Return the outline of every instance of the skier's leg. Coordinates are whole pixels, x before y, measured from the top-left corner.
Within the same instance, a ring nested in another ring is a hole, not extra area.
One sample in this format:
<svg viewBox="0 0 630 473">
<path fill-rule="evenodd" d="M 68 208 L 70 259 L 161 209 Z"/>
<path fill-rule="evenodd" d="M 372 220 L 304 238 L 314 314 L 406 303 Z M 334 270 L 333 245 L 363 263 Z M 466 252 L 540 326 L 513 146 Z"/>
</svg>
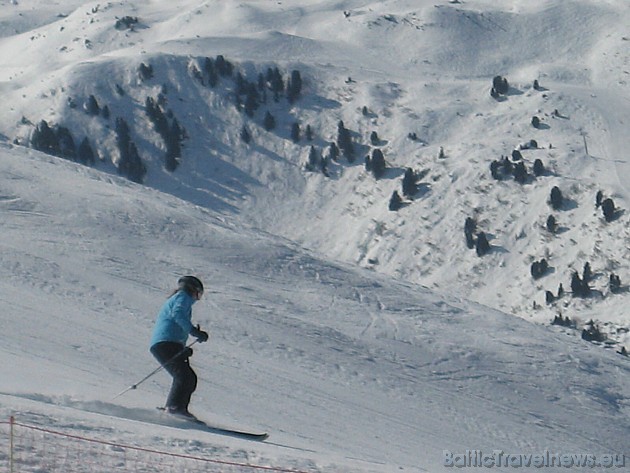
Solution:
<svg viewBox="0 0 630 473">
<path fill-rule="evenodd" d="M 186 358 L 182 364 L 178 366 L 178 375 L 179 385 L 177 391 L 174 396 L 175 398 L 176 405 L 180 408 L 187 410 L 193 393 L 196 389 L 198 379 L 196 374 L 189 364 L 189 360 Z"/>
<path fill-rule="evenodd" d="M 150 349 L 152 353 L 158 361 L 173 378 L 172 384 L 165 407 L 177 410 L 187 410 L 188 405 L 192 394 L 195 391 L 197 383 L 197 376 L 190 366 L 188 359 L 186 356 L 176 357 L 185 348 L 178 343 L 164 342 L 157 344 Z"/>
</svg>

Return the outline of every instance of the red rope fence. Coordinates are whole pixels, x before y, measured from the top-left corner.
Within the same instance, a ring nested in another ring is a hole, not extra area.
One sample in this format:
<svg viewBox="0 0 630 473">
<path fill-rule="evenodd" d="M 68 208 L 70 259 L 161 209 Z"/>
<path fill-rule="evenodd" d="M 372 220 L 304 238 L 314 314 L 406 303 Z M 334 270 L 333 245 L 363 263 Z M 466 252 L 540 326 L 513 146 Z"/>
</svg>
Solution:
<svg viewBox="0 0 630 473">
<path fill-rule="evenodd" d="M 109 473 L 117 471 L 145 473 L 157 471 L 179 473 L 214 472 L 245 472 L 268 471 L 283 473 L 308 473 L 299 470 L 254 464 L 169 452 L 80 436 L 17 422 L 13 416 L 7 422 L 0 421 L 0 471 L 6 471 L 10 473 L 53 472 L 76 473 Z"/>
</svg>

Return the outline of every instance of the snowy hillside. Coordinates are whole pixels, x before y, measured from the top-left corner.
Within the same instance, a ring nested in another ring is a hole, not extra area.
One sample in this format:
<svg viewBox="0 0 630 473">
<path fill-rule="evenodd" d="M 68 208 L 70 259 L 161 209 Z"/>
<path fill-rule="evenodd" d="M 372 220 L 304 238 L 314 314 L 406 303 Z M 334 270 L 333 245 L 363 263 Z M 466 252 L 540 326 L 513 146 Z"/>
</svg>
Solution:
<svg viewBox="0 0 630 473">
<path fill-rule="evenodd" d="M 538 326 L 460 299 L 440 297 L 425 289 L 323 260 L 287 242 L 245 227 L 242 223 L 166 195 L 67 161 L 3 146 L 1 163 L 3 224 L 1 277 L 3 312 L 1 416 L 17 415 L 19 420 L 136 445 L 194 453 L 221 459 L 237 459 L 315 471 L 440 471 L 443 450 L 461 453 L 470 448 L 518 453 L 624 453 L 628 428 L 628 360 L 577 338 L 570 330 Z M 161 373 L 113 402 L 113 397 L 155 367 L 146 347 L 154 315 L 180 273 L 198 272 L 208 287 L 206 298 L 195 307 L 196 320 L 211 331 L 210 343 L 196 347 L 193 362 L 202 379 L 192 409 L 212 421 L 270 430 L 270 444 L 257 444 L 124 420 L 156 420 L 151 412 L 163 402 L 169 378 Z"/>
<path fill-rule="evenodd" d="M 316 1 L 49 2 L 0 0 L 0 91 L 6 106 L 0 118 L 0 210 L 3 215 L 0 255 L 3 341 L 0 377 L 0 414 L 50 428 L 59 426 L 120 442 L 308 471 L 442 471 L 442 451 L 501 450 L 512 453 L 625 453 L 628 431 L 628 359 L 616 352 L 630 345 L 628 137 L 630 13 L 624 0 L 592 1 Z M 163 373 L 114 402 L 112 397 L 155 367 L 146 345 L 155 313 L 180 274 L 198 273 L 210 287 L 195 316 L 212 332 L 210 344 L 195 347 L 194 361 L 202 380 L 192 410 L 217 422 L 270 430 L 270 443 L 258 444 L 152 425 L 169 382 Z M 307 167 L 310 150 L 326 159 L 341 120 L 350 133 L 356 155 L 326 161 L 325 173 Z M 489 167 L 518 148 L 529 174 L 522 185 L 509 176 L 494 180 Z M 42 121 L 64 140 L 55 154 L 67 153 L 70 134 L 75 154 L 64 160 L 33 150 L 34 142 L 44 143 Z M 387 208 L 408 167 L 419 177 L 417 191 L 398 212 Z M 488 237 L 491 251 L 482 257 L 465 245 L 464 222 L 469 216 Z M 274 68 L 287 84 L 297 70 L 304 84 L 295 102 L 272 92 Z M 590 296 L 582 298 L 571 295 L 571 274 L 591 264 Z M 581 340 L 580 332 L 589 318 L 599 323 L 610 342 L 594 344 Z M 365 158 L 377 149 L 383 152 L 388 168 L 378 180 L 366 169 Z M 610 223 L 595 204 L 598 190 L 618 208 Z M 239 87 L 238 76 L 259 88 L 255 111 Z M 497 74 L 509 80 L 508 93 L 493 99 L 489 91 Z M 120 143 L 128 139 L 141 161 L 127 165 Z M 234 69 L 209 86 L 220 57 Z M 555 211 L 548 202 L 554 185 L 561 189 L 565 202 Z M 559 313 L 577 323 L 575 329 L 548 325 Z M 533 263 L 545 259 L 549 268 L 536 280 L 530 272 Z M 152 102 L 165 114 L 161 125 L 146 112 Z M 84 166 L 80 145 L 86 142 L 96 156 Z M 143 186 L 117 174 L 138 170 Z M 612 293 L 609 275 L 619 275 L 622 287 Z M 546 170 L 536 177 L 531 169 L 538 158 Z M 555 233 L 546 228 L 550 214 L 558 220 Z M 275 127 L 264 127 L 267 113 L 275 119 Z"/>
</svg>

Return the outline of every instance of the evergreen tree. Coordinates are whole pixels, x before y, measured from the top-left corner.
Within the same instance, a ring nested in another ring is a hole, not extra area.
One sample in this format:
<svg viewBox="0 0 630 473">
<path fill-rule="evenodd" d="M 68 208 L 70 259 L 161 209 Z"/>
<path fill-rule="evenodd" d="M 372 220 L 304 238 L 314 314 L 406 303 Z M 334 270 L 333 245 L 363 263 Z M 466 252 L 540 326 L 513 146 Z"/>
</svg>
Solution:
<svg viewBox="0 0 630 473">
<path fill-rule="evenodd" d="M 528 173 L 523 161 L 520 161 L 515 164 L 513 171 L 514 178 L 518 183 L 523 184 L 527 181 Z"/>
<path fill-rule="evenodd" d="M 539 261 L 533 262 L 530 269 L 531 274 L 534 279 L 538 279 L 546 273 L 548 269 L 548 262 L 544 258 Z"/>
<path fill-rule="evenodd" d="M 60 156 L 61 152 L 58 138 L 56 134 L 46 121 L 42 120 L 36 127 L 31 136 L 31 146 L 35 149 L 54 156 Z"/>
<path fill-rule="evenodd" d="M 606 222 L 611 222 L 615 217 L 616 212 L 614 202 L 611 198 L 606 198 L 602 203 L 601 208 L 602 206 L 602 211 L 605 218 Z"/>
<path fill-rule="evenodd" d="M 251 135 L 249 131 L 246 126 L 247 125 L 243 125 L 240 134 L 240 138 L 241 136 L 242 141 L 248 144 L 251 142 Z"/>
<path fill-rule="evenodd" d="M 69 160 L 76 161 L 76 148 L 74 140 L 70 131 L 67 127 L 58 127 L 56 131 L 57 139 L 59 146 L 59 156 Z"/>
<path fill-rule="evenodd" d="M 296 101 L 300 95 L 302 87 L 302 81 L 300 73 L 298 70 L 292 70 L 291 77 L 287 85 L 287 98 L 290 104 Z"/>
<path fill-rule="evenodd" d="M 621 283 L 620 278 L 617 274 L 611 273 L 609 279 L 609 288 L 611 293 L 616 294 L 620 292 L 621 290 Z"/>
<path fill-rule="evenodd" d="M 100 114 L 100 108 L 96 99 L 94 95 L 90 95 L 87 101 L 84 106 L 85 111 L 89 115 L 96 116 Z"/>
<path fill-rule="evenodd" d="M 474 235 L 476 231 L 477 224 L 476 220 L 468 216 L 465 221 L 464 229 L 467 247 L 472 250 L 475 246 Z"/>
<path fill-rule="evenodd" d="M 313 139 L 314 138 L 312 129 L 310 125 L 308 125 L 307 124 L 305 133 L 307 141 L 312 141 Z"/>
<path fill-rule="evenodd" d="M 370 137 L 370 142 L 371 142 L 373 146 L 378 146 L 380 142 L 380 140 L 376 131 L 372 131 Z"/>
<path fill-rule="evenodd" d="M 549 232 L 555 234 L 557 230 L 557 223 L 555 218 L 553 215 L 549 215 L 546 222 L 546 227 Z"/>
<path fill-rule="evenodd" d="M 372 153 L 371 165 L 371 169 L 373 174 L 376 179 L 380 179 L 384 175 L 386 168 L 386 164 L 384 156 L 380 149 L 374 149 Z"/>
<path fill-rule="evenodd" d="M 601 332 L 600 328 L 592 320 L 587 323 L 585 327 L 582 331 L 581 338 L 588 341 L 601 342 L 605 342 L 606 338 L 605 334 Z"/>
<path fill-rule="evenodd" d="M 291 133 L 290 133 L 292 141 L 297 144 L 300 140 L 300 126 L 298 122 L 294 122 L 291 127 Z"/>
<path fill-rule="evenodd" d="M 562 314 L 558 314 L 560 315 L 555 316 L 553 322 L 552 320 L 552 325 L 556 325 L 575 328 L 575 322 L 574 322 L 568 317 L 563 317 Z M 550 293 L 552 297 L 554 295 Z"/>
<path fill-rule="evenodd" d="M 307 162 L 306 167 L 305 165 L 306 170 L 310 171 L 314 171 L 320 167 L 320 158 L 318 153 L 315 147 L 314 146 L 310 146 L 309 151 Z"/>
<path fill-rule="evenodd" d="M 412 168 L 407 168 L 404 175 L 402 182 L 402 191 L 404 196 L 409 197 L 413 197 L 416 193 L 418 188 L 417 185 L 417 177 L 415 173 Z"/>
<path fill-rule="evenodd" d="M 583 297 L 589 297 L 591 290 L 588 284 L 588 282 L 581 279 L 577 271 L 572 272 L 571 286 L 571 290 L 574 296 Z"/>
<path fill-rule="evenodd" d="M 120 174 L 126 176 L 131 180 L 138 183 L 142 183 L 145 174 L 147 170 L 138 153 L 136 146 L 131 140 L 129 127 L 124 119 L 117 117 L 116 122 L 115 129 L 117 137 L 117 143 L 120 154 L 120 158 L 118 164 L 118 170 Z"/>
<path fill-rule="evenodd" d="M 477 223 L 475 219 L 471 217 L 468 217 L 465 219 L 465 223 L 464 227 L 465 233 L 475 234 L 477 227 Z"/>
<path fill-rule="evenodd" d="M 85 137 L 80 144 L 77 154 L 78 160 L 81 163 L 87 165 L 93 165 L 95 162 L 95 158 L 93 150 L 91 146 L 87 137 Z"/>
<path fill-rule="evenodd" d="M 167 118 L 160 106 L 152 99 L 149 97 L 147 97 L 146 102 L 147 110 L 147 114 L 149 118 L 153 124 L 156 131 L 157 131 L 165 141 L 170 129 Z M 148 104 L 152 103 L 154 105 L 152 107 Z"/>
<path fill-rule="evenodd" d="M 491 174 L 493 178 L 497 180 L 501 180 L 502 176 L 502 173 L 501 162 L 496 160 L 493 160 L 490 165 Z"/>
<path fill-rule="evenodd" d="M 165 160 L 165 166 L 168 171 L 173 172 L 175 171 L 179 164 L 179 160 L 181 157 L 181 148 L 182 132 L 177 120 L 174 119 L 169 132 L 165 138 L 166 149 Z"/>
<path fill-rule="evenodd" d="M 507 79 L 501 76 L 495 76 L 493 79 L 493 87 L 494 91 L 498 94 L 503 95 L 507 94 L 509 90 L 509 85 Z"/>
<path fill-rule="evenodd" d="M 243 95 L 245 94 L 247 89 L 248 83 L 245 79 L 240 71 L 236 73 L 235 82 L 235 93 L 238 95 Z"/>
<path fill-rule="evenodd" d="M 487 238 L 486 234 L 484 232 L 480 232 L 478 235 L 476 243 L 476 252 L 479 257 L 483 256 L 489 252 L 490 250 L 490 245 Z"/>
<path fill-rule="evenodd" d="M 147 65 L 143 63 L 141 63 L 138 69 L 140 79 L 143 81 L 149 80 L 154 77 L 153 76 L 153 68 L 151 65 Z"/>
<path fill-rule="evenodd" d="M 208 79 L 208 86 L 214 88 L 218 84 L 219 80 L 219 75 L 216 69 L 214 60 L 206 56 L 204 63 L 204 70 L 206 75 Z"/>
<path fill-rule="evenodd" d="M 330 174 L 328 168 L 329 163 L 329 159 L 325 156 L 322 155 L 320 161 L 320 168 L 322 172 L 326 177 L 330 177 Z"/>
<path fill-rule="evenodd" d="M 246 88 L 245 112 L 250 118 L 254 116 L 255 111 L 258 109 L 260 96 L 257 88 L 255 84 L 249 83 Z"/>
<path fill-rule="evenodd" d="M 544 175 L 545 171 L 544 165 L 541 159 L 537 158 L 534 162 L 534 168 L 533 166 L 534 175 L 538 177 Z"/>
<path fill-rule="evenodd" d="M 126 154 L 128 151 L 131 140 L 129 127 L 126 121 L 122 118 L 118 117 L 115 122 L 116 141 L 121 155 Z"/>
<path fill-rule="evenodd" d="M 584 264 L 583 271 L 583 275 L 582 277 L 583 281 L 587 283 L 591 281 L 593 276 L 590 264 L 591 263 L 587 262 Z"/>
<path fill-rule="evenodd" d="M 268 131 L 270 131 L 274 129 L 276 125 L 275 119 L 273 115 L 268 111 L 267 111 L 264 118 L 263 123 L 264 128 Z"/>
<path fill-rule="evenodd" d="M 395 211 L 399 210 L 402 206 L 402 199 L 398 193 L 397 191 L 394 191 L 390 199 L 388 207 L 390 211 Z"/>
<path fill-rule="evenodd" d="M 539 128 L 540 126 L 540 120 L 537 116 L 533 116 L 535 117 L 532 117 L 531 123 L 534 128 Z"/>
<path fill-rule="evenodd" d="M 571 286 L 571 290 L 573 294 L 577 295 L 581 293 L 582 287 L 582 281 L 577 271 L 572 272 Z"/>
<path fill-rule="evenodd" d="M 119 172 L 121 172 L 134 182 L 138 183 L 142 183 L 147 170 L 137 150 L 136 144 L 132 142 L 130 143 L 126 162 L 119 163 Z"/>
<path fill-rule="evenodd" d="M 349 130 L 345 126 L 341 119 L 338 123 L 337 145 L 349 162 L 354 162 L 355 157 L 354 148 Z"/>
<path fill-rule="evenodd" d="M 184 140 L 187 136 L 185 129 L 180 126 L 178 121 L 176 117 L 173 117 L 173 118 L 170 130 L 171 135 L 180 141 L 180 142 Z"/>
<path fill-rule="evenodd" d="M 121 30 L 128 29 L 132 30 L 134 29 L 134 25 L 138 23 L 138 17 L 124 16 L 123 18 L 117 19 L 116 24 L 115 22 L 115 27 L 117 30 Z M 96 13 L 93 9 L 92 13 Z"/>
<path fill-rule="evenodd" d="M 217 73 L 221 76 L 226 77 L 230 77 L 233 75 L 233 71 L 234 67 L 223 55 L 217 55 L 214 63 Z"/>
<path fill-rule="evenodd" d="M 558 186 L 554 186 L 551 191 L 550 197 L 550 201 L 551 205 L 554 210 L 560 210 L 563 206 L 563 197 L 561 192 Z"/>
<path fill-rule="evenodd" d="M 329 148 L 329 155 L 330 159 L 334 161 L 338 161 L 339 155 L 340 153 L 338 148 L 335 142 L 331 142 Z"/>
<path fill-rule="evenodd" d="M 603 197 L 603 192 L 600 190 L 599 190 L 596 195 L 595 203 L 596 207 L 597 208 L 598 208 L 602 205 Z"/>
<path fill-rule="evenodd" d="M 552 304 L 555 300 L 555 298 L 552 292 L 548 290 L 545 293 L 545 300 L 548 305 Z"/>
<path fill-rule="evenodd" d="M 267 79 L 270 85 L 271 90 L 274 95 L 274 101 L 278 102 L 280 95 L 284 90 L 284 82 L 282 77 L 277 67 L 273 68 L 274 69 L 268 68 Z"/>
</svg>

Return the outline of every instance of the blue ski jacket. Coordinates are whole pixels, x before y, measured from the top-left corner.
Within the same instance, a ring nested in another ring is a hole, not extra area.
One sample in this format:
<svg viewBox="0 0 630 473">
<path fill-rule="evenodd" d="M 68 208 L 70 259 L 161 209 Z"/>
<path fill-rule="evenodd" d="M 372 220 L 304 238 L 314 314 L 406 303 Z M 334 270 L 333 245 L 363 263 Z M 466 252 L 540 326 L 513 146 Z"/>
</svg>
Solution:
<svg viewBox="0 0 630 473">
<path fill-rule="evenodd" d="M 168 299 L 163 305 L 157 317 L 152 336 L 150 346 L 153 346 L 160 342 L 174 342 L 185 345 L 193 325 L 191 320 L 192 318 L 192 305 L 197 301 L 184 290 L 179 290 Z"/>
</svg>

